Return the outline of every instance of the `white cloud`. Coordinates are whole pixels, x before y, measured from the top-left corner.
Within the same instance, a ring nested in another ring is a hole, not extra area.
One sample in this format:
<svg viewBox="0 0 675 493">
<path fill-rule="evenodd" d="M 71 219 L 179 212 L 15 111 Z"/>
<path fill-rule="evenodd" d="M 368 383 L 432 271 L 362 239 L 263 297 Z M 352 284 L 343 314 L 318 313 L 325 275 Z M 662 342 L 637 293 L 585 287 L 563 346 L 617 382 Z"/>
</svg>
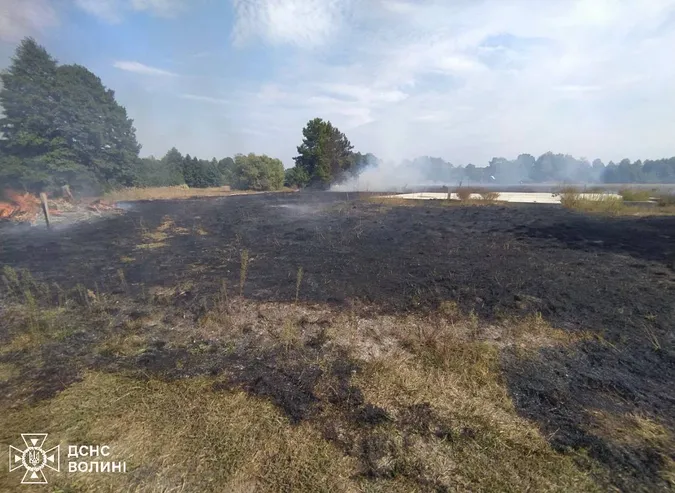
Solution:
<svg viewBox="0 0 675 493">
<path fill-rule="evenodd" d="M 15 42 L 28 35 L 33 35 L 42 31 L 47 28 L 57 25 L 59 22 L 57 14 L 55 10 L 48 0 L 3 0 L 0 3 L 0 40 L 4 41 Z"/>
<path fill-rule="evenodd" d="M 380 3 L 384 9 L 393 13 L 400 14 L 410 14 L 414 13 L 416 9 L 416 5 L 414 3 L 396 0 L 384 0 Z"/>
<path fill-rule="evenodd" d="M 190 94 L 182 94 L 179 96 L 183 99 L 186 99 L 196 101 L 225 105 L 231 104 L 232 103 L 228 100 L 220 98 L 216 98 L 207 96 Z"/>
<path fill-rule="evenodd" d="M 134 61 L 117 61 L 112 65 L 118 69 L 143 75 L 173 77 L 177 76 L 177 74 L 166 70 L 150 66 Z"/>
<path fill-rule="evenodd" d="M 148 11 L 157 15 L 165 17 L 173 17 L 183 10 L 186 6 L 185 0 L 131 0 L 131 5 L 134 10 L 141 11 Z"/>
<path fill-rule="evenodd" d="M 259 37 L 270 43 L 286 43 L 299 46 L 310 47 L 318 46 L 328 40 L 340 28 L 351 3 L 349 0 L 233 0 L 236 16 L 233 38 L 236 43 L 241 45 L 253 38 Z"/>
<path fill-rule="evenodd" d="M 271 98 L 248 90 L 240 95 L 242 118 L 250 128 L 261 128 L 282 122 L 277 153 L 289 158 L 305 121 L 316 116 L 333 120 L 361 150 L 395 158 L 434 153 L 459 163 L 485 164 L 493 155 L 515 156 L 521 152 L 540 153 L 550 150 L 608 159 L 657 157 L 675 154 L 670 114 L 675 110 L 675 67 L 671 62 L 675 36 L 675 0 L 554 0 L 534 3 L 530 0 L 424 1 L 384 0 L 351 1 L 275 0 L 232 0 L 237 14 L 233 34 L 237 47 L 260 40 L 266 44 L 286 46 L 283 72 L 272 81 L 283 98 Z"/>
<path fill-rule="evenodd" d="M 118 0 L 75 0 L 75 5 L 90 14 L 100 18 L 108 22 L 115 23 L 121 21 L 122 16 L 123 4 Z"/>
</svg>

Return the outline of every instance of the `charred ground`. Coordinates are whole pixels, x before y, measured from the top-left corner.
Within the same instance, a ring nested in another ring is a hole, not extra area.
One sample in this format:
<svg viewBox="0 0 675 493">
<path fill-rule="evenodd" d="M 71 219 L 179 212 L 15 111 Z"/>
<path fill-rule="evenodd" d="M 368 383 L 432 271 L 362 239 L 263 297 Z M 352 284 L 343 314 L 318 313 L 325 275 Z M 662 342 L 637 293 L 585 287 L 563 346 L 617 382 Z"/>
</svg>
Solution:
<svg viewBox="0 0 675 493">
<path fill-rule="evenodd" d="M 499 376 L 519 414 L 536 423 L 553 448 L 561 453 L 589 457 L 578 462 L 601 486 L 611 484 L 623 490 L 667 490 L 673 486 L 672 437 L 675 432 L 674 354 L 675 298 L 675 218 L 605 218 L 582 215 L 551 205 L 514 205 L 452 206 L 445 204 L 390 205 L 343 193 L 291 193 L 196 200 L 136 202 L 125 215 L 51 231 L 0 229 L 0 264 L 31 273 L 35 306 L 57 303 L 69 296 L 77 300 L 83 318 L 70 320 L 78 328 L 37 348 L 13 348 L 0 354 L 0 362 L 19 367 L 20 374 L 0 384 L 7 396 L 2 406 L 18 401 L 29 405 L 55 396 L 93 370 L 126 375 L 136 379 L 160 378 L 167 381 L 208 375 L 212 391 L 239 389 L 271 401 L 294 423 L 313 422 L 326 440 L 360 464 L 360 475 L 368 481 L 402 476 L 420 491 L 471 488 L 473 483 L 456 483 L 427 472 L 424 461 L 402 457 L 413 439 L 480 442 L 480 426 L 445 419 L 426 401 L 393 408 L 369 400 L 357 383 L 368 365 L 338 344 L 339 334 L 330 331 L 335 317 L 404 319 L 415 316 L 434 327 L 447 323 L 447 302 L 472 322 L 471 342 L 490 343 L 478 361 L 494 350 Z M 527 350 L 511 343 L 502 328 L 533 316 L 570 336 L 568 343 Z M 612 426 L 598 415 L 655 422 L 661 432 L 642 441 L 620 440 L 611 433 L 631 423 Z M 0 340 L 11 346 L 17 335 L 8 304 L 26 294 L 8 282 Z M 203 327 L 233 325 L 239 331 L 224 338 L 210 338 L 175 329 L 191 322 Z M 431 340 L 418 335 L 411 341 L 402 326 L 376 338 L 381 347 L 394 332 L 402 348 L 414 354 Z M 299 306 L 324 307 L 298 316 L 287 329 L 281 311 L 298 297 Z M 432 365 L 447 367 L 457 347 L 446 347 L 439 353 L 436 340 L 432 345 Z M 132 351 L 121 351 L 108 341 L 131 335 L 140 339 Z M 245 313 L 222 306 L 241 291 L 248 304 Z M 273 342 L 258 329 L 262 323 L 278 331 Z M 159 310 L 162 322 L 151 321 Z M 18 381 L 34 383 L 20 389 Z M 37 354 L 43 365 L 33 365 Z"/>
</svg>

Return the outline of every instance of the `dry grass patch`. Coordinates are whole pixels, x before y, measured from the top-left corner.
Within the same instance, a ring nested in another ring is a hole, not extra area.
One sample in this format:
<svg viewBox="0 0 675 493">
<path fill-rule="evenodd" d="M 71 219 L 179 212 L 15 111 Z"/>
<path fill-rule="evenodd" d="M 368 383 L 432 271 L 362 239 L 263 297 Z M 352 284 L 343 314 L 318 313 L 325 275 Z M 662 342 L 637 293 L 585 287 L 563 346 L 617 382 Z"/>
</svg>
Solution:
<svg viewBox="0 0 675 493">
<path fill-rule="evenodd" d="M 594 212 L 611 215 L 617 215 L 624 210 L 623 198 L 601 193 L 595 194 L 583 194 L 574 189 L 563 189 L 560 193 L 560 203 L 565 207 L 584 212 Z"/>
<path fill-rule="evenodd" d="M 599 491 L 598 486 L 567 456 L 554 452 L 534 425 L 518 415 L 512 404 L 509 393 L 501 379 L 495 349 L 483 343 L 454 343 L 443 349 L 439 358 L 439 347 L 420 347 L 418 357 L 385 358 L 371 361 L 355 379 L 368 401 L 385 409 L 401 424 L 415 432 L 411 446 L 403 447 L 392 446 L 391 459 L 423 464 L 428 478 L 461 491 Z"/>
<path fill-rule="evenodd" d="M 0 383 L 9 381 L 19 375 L 19 370 L 14 365 L 7 363 L 0 363 Z"/>
<path fill-rule="evenodd" d="M 229 333 L 237 333 L 240 325 L 247 326 L 250 333 L 269 334 L 274 343 L 287 350 L 298 351 L 324 327 L 328 348 L 344 348 L 360 362 L 361 370 L 353 375 L 350 385 L 362 392 L 366 404 L 359 412 L 385 410 L 387 417 L 374 428 L 361 428 L 331 406 L 325 407 L 321 416 L 311 421 L 317 426 L 327 426 L 327 436 L 359 461 L 358 470 L 369 478 L 368 491 L 428 491 L 438 488 L 474 491 L 595 491 L 599 489 L 570 457 L 554 452 L 535 426 L 518 415 L 501 374 L 498 344 L 477 338 L 481 328 L 478 318 L 462 313 L 453 301 L 442 304 L 443 319 L 417 316 L 358 315 L 359 307 L 351 312 L 334 312 L 318 306 L 295 305 L 284 310 L 281 304 L 262 304 L 231 312 Z M 539 317 L 521 320 L 521 326 L 506 333 L 523 342 L 534 334 L 540 343 L 566 343 L 560 334 L 550 335 L 551 328 Z M 324 377 L 315 390 L 322 402 L 329 403 L 340 383 Z M 349 403 L 340 400 L 338 407 Z"/>
<path fill-rule="evenodd" d="M 101 354 L 119 357 L 130 356 L 139 354 L 146 346 L 146 338 L 138 334 L 117 334 L 107 337 L 104 342 L 95 349 Z"/>
<path fill-rule="evenodd" d="M 207 236 L 210 234 L 200 225 L 195 228 L 195 234 L 199 235 L 200 236 Z"/>
<path fill-rule="evenodd" d="M 27 351 L 39 346 L 49 340 L 60 337 L 72 330 L 72 319 L 65 308 L 43 308 L 36 305 L 28 305 L 15 303 L 8 306 L 4 312 L 4 319 L 1 327 L 9 334 L 11 338 L 9 343 L 0 346 L 0 355 L 16 351 Z"/>
<path fill-rule="evenodd" d="M 637 201 L 649 201 L 652 196 L 652 192 L 648 190 L 634 189 L 622 189 L 618 192 L 624 200 L 630 202 Z"/>
<path fill-rule="evenodd" d="M 633 209 L 631 208 L 627 208 L 623 209 L 623 215 L 638 216 L 642 217 L 653 216 L 670 216 L 675 215 L 675 205 L 659 205 L 658 207 L 642 208 Z"/>
<path fill-rule="evenodd" d="M 500 195 L 499 192 L 490 190 L 485 188 L 475 187 L 461 187 L 456 189 L 455 194 L 458 200 L 465 202 L 484 202 L 491 203 L 499 200 Z M 448 192 L 448 198 L 451 198 L 452 193 Z"/>
<path fill-rule="evenodd" d="M 231 191 L 230 187 L 190 188 L 186 185 L 181 186 L 163 187 L 133 188 L 127 188 L 111 192 L 104 195 L 105 200 L 114 202 L 119 201 L 152 200 L 179 199 L 184 199 L 198 197 L 214 197 L 236 195 L 261 192 L 241 191 Z"/>
<path fill-rule="evenodd" d="M 45 341 L 46 337 L 42 334 L 29 332 L 22 332 L 15 335 L 8 344 L 4 344 L 0 350 L 0 354 L 5 354 L 18 351 L 29 351 L 37 347 Z"/>
<path fill-rule="evenodd" d="M 579 211 L 612 215 L 619 215 L 625 208 L 622 198 L 606 194 L 583 194 L 575 189 L 568 188 L 562 190 L 560 193 L 561 204 L 565 207 Z"/>
<path fill-rule="evenodd" d="M 135 249 L 144 250 L 152 250 L 162 248 L 167 246 L 168 245 L 164 242 L 151 242 L 153 243 L 148 243 L 136 245 Z"/>
<path fill-rule="evenodd" d="M 0 438 L 3 443 L 14 443 L 18 434 L 28 429 L 44 430 L 62 444 L 107 444 L 111 447 L 109 460 L 127 461 L 128 474 L 52 474 L 49 481 L 53 488 L 66 491 L 193 492 L 251 491 L 270 492 L 288 491 L 313 492 L 356 491 L 358 486 L 349 478 L 355 470 L 353 460 L 344 456 L 308 425 L 293 426 L 269 403 L 241 392 L 212 391 L 213 381 L 205 378 L 169 383 L 152 380 L 143 382 L 109 374 L 88 373 L 82 382 L 73 385 L 55 398 L 32 408 L 13 409 L 0 417 Z M 8 474 L 0 477 L 0 490 L 5 491 L 22 491 L 16 476 Z"/>
<path fill-rule="evenodd" d="M 400 197 L 388 196 L 371 196 L 364 199 L 371 203 L 377 204 L 382 206 L 382 211 L 388 210 L 394 206 L 410 206 L 429 205 L 429 201 L 420 199 L 408 199 Z"/>
<path fill-rule="evenodd" d="M 240 286 L 226 287 L 205 302 L 197 320 L 173 312 L 168 322 L 162 316 L 191 285 L 149 288 L 150 300 L 157 308 L 107 326 L 91 350 L 131 362 L 158 335 L 169 349 L 152 353 L 167 358 L 167 374 L 138 367 L 135 379 L 119 374 L 91 372 L 52 399 L 30 407 L 14 407 L 0 414 L 0 438 L 13 444 L 18 433 L 35 426 L 66 444 L 110 444 L 113 455 L 110 460 L 127 460 L 129 474 L 101 475 L 58 475 L 49 483 L 62 491 L 203 492 L 218 491 L 367 491 L 371 492 L 482 491 L 595 491 L 601 489 L 571 454 L 555 453 L 535 424 L 519 416 L 502 373 L 501 350 L 506 345 L 531 349 L 569 342 L 574 338 L 552 328 L 538 314 L 487 324 L 452 300 L 441 303 L 436 314 L 383 315 L 365 304 L 354 303 L 349 310 L 308 303 L 258 303 L 232 295 Z M 294 415 L 287 406 L 292 399 L 307 399 L 309 411 Z M 0 491 L 19 491 L 12 476 L 0 479 Z M 218 377 L 194 376 L 211 374 L 210 363 L 220 362 Z M 172 350 L 184 351 L 188 355 L 170 363 Z M 178 380 L 160 382 L 153 374 Z"/>
<path fill-rule="evenodd" d="M 163 216 L 161 224 L 157 227 L 156 232 L 163 233 L 174 236 L 175 235 L 186 235 L 191 233 L 187 228 L 180 227 L 176 225 L 173 219 L 169 216 Z"/>
<path fill-rule="evenodd" d="M 623 414 L 614 414 L 604 410 L 593 409 L 588 411 L 590 419 L 589 431 L 601 437 L 616 447 L 638 450 L 649 450 L 656 454 L 662 462 L 663 466 L 659 471 L 659 476 L 673 487 L 675 487 L 675 443 L 675 439 L 668 429 L 659 423 L 648 417 L 631 413 Z"/>
<path fill-rule="evenodd" d="M 563 188 L 559 194 L 561 199 L 561 204 L 565 207 L 583 212 L 595 213 L 612 216 L 638 216 L 642 217 L 651 216 L 675 215 L 675 199 L 658 199 L 656 207 L 638 207 L 626 205 L 624 202 L 638 201 L 645 197 L 650 192 L 639 190 L 635 191 L 627 190 L 620 191 L 621 197 L 616 196 L 603 193 L 582 193 L 573 188 Z"/>
<path fill-rule="evenodd" d="M 670 444 L 670 449 L 675 451 L 675 443 L 671 434 L 664 426 L 645 416 L 630 413 L 626 414 L 613 414 L 603 410 L 589 410 L 592 421 L 591 428 L 598 434 L 609 440 L 628 445 L 638 446 L 651 445 L 662 448 Z"/>
<path fill-rule="evenodd" d="M 144 242 L 136 246 L 137 249 L 155 249 L 167 246 L 167 240 L 178 235 L 186 235 L 190 234 L 190 230 L 176 225 L 173 219 L 169 216 L 164 216 L 159 226 L 153 230 L 148 229 L 142 225 L 140 226 L 141 230 L 141 236 Z"/>
<path fill-rule="evenodd" d="M 659 206 L 664 207 L 669 207 L 671 206 L 675 207 L 675 194 L 670 194 L 662 193 L 657 196 L 657 202 Z"/>
<path fill-rule="evenodd" d="M 498 197 L 496 198 L 492 195 L 488 195 L 489 199 L 484 199 L 479 195 L 472 197 L 470 193 L 469 198 L 463 199 L 413 199 L 398 197 L 387 196 L 383 197 L 377 196 L 365 199 L 379 206 L 378 212 L 387 212 L 393 207 L 432 207 L 436 206 L 447 207 L 480 206 L 489 205 L 497 201 Z M 492 194 L 497 192 L 488 192 L 488 194 Z"/>
</svg>

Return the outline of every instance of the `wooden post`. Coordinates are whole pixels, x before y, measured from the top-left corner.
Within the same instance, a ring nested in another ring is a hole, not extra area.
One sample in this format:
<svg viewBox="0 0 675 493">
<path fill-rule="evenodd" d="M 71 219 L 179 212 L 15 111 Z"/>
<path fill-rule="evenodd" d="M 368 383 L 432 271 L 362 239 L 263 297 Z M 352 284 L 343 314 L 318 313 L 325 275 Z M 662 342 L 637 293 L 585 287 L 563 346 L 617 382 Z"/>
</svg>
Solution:
<svg viewBox="0 0 675 493">
<path fill-rule="evenodd" d="M 50 220 L 49 211 L 46 193 L 42 192 L 41 194 L 40 192 L 40 197 L 42 208 L 44 215 L 47 227 L 48 228 L 50 228 Z"/>
</svg>

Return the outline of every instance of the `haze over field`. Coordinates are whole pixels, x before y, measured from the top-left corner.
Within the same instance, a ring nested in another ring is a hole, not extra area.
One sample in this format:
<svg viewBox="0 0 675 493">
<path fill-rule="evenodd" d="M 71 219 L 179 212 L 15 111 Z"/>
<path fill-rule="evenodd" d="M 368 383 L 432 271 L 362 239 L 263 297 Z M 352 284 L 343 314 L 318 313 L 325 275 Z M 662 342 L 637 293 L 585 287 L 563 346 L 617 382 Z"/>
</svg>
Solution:
<svg viewBox="0 0 675 493">
<path fill-rule="evenodd" d="M 486 166 L 494 155 L 514 159 L 524 151 L 536 156 L 551 150 L 593 160 L 654 159 L 672 156 L 675 71 L 671 48 L 675 45 L 675 0 L 626 1 L 613 0 L 552 0 L 547 2 L 486 0 L 471 2 L 380 0 L 236 0 L 219 2 L 176 0 L 3 0 L 0 12 L 0 67 L 6 67 L 17 43 L 24 36 L 33 35 L 62 63 L 78 63 L 97 73 L 134 120 L 143 155 L 163 156 L 173 145 L 185 153 L 207 157 L 253 152 L 278 157 L 290 168 L 305 122 L 317 116 L 331 121 L 348 135 L 355 148 L 388 161 L 427 155 L 438 156 L 456 165 Z"/>
</svg>

